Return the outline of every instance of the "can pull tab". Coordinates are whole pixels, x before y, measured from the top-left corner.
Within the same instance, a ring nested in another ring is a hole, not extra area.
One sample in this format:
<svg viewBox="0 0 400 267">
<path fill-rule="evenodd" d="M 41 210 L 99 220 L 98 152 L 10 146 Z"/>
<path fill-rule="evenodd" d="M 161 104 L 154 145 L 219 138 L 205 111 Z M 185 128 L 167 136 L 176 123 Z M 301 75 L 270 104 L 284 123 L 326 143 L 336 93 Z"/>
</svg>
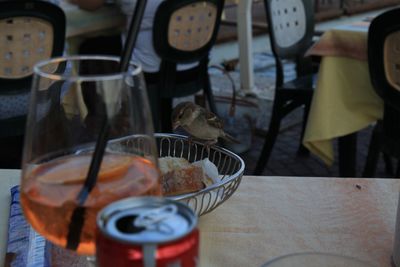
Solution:
<svg viewBox="0 0 400 267">
<path fill-rule="evenodd" d="M 155 225 L 166 219 L 172 215 L 175 215 L 177 212 L 177 206 L 172 204 L 170 204 L 160 208 L 157 208 L 144 212 L 138 216 L 134 222 L 134 226 L 137 227 L 141 227 L 150 228 L 150 226 Z"/>
</svg>

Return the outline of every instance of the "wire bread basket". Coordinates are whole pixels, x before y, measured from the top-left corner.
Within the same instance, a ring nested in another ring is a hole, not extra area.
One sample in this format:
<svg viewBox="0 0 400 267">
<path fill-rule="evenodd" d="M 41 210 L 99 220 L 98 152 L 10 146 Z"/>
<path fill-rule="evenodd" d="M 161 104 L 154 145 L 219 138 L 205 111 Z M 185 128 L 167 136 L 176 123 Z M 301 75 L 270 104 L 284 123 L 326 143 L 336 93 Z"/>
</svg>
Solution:
<svg viewBox="0 0 400 267">
<path fill-rule="evenodd" d="M 237 189 L 241 181 L 245 166 L 244 161 L 236 154 L 226 149 L 216 146 L 205 147 L 204 144 L 194 141 L 189 141 L 188 137 L 180 135 L 170 134 L 155 134 L 157 144 L 160 158 L 168 156 L 186 158 L 189 162 L 193 162 L 207 158 L 217 167 L 219 175 L 218 181 L 210 185 L 199 191 L 182 195 L 168 197 L 170 198 L 185 203 L 193 209 L 198 216 L 211 212 L 229 198 Z"/>
<path fill-rule="evenodd" d="M 185 158 L 191 163 L 205 159 L 208 159 L 218 169 L 218 173 L 213 182 L 201 190 L 191 193 L 167 197 L 182 202 L 192 208 L 198 216 L 211 212 L 229 198 L 237 189 L 241 181 L 245 166 L 244 161 L 236 154 L 226 149 L 216 146 L 205 147 L 202 143 L 195 141 L 189 141 L 189 137 L 173 134 L 156 133 L 155 138 L 157 145 L 159 157 L 172 157 Z M 136 135 L 114 140 L 109 143 L 109 148 L 113 151 L 124 151 L 124 147 L 136 148 L 140 151 L 145 151 L 144 155 L 147 153 L 151 154 L 152 146 L 149 138 L 144 135 Z"/>
</svg>

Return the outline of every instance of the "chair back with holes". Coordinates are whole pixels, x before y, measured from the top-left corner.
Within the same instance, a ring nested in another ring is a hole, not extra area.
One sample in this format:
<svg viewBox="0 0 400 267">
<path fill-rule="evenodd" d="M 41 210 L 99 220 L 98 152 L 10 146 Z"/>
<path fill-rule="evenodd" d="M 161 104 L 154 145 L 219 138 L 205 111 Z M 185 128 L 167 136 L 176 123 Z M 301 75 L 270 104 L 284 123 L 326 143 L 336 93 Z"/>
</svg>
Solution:
<svg viewBox="0 0 400 267">
<path fill-rule="evenodd" d="M 370 25 L 368 35 L 368 55 L 369 69 L 371 81 L 376 92 L 383 98 L 385 103 L 400 111 L 400 23 L 398 19 L 400 15 L 400 9 L 397 8 L 386 12 L 380 15 L 373 20 Z"/>
<path fill-rule="evenodd" d="M 147 84 L 158 83 L 157 97 L 149 95 L 150 101 L 152 108 L 156 131 L 158 122 L 162 124 L 162 131 L 167 132 L 172 131 L 170 124 L 172 109 L 172 99 L 176 97 L 190 96 L 202 90 L 206 96 L 212 112 L 217 113 L 212 94 L 208 73 L 209 52 L 215 43 L 221 20 L 221 16 L 224 6 L 224 0 L 169 0 L 161 3 L 156 12 L 153 25 L 153 45 L 156 52 L 161 59 L 160 70 L 154 76 L 145 74 Z M 191 68 L 180 71 L 177 70 L 177 64 L 187 64 L 189 63 L 199 63 Z M 158 111 L 157 106 L 162 106 Z M 160 119 L 156 118 L 160 115 Z"/>
<path fill-rule="evenodd" d="M 64 47 L 65 35 L 65 15 L 61 8 L 51 3 L 42 1 L 23 1 L 7 0 L 5 1 L 0 1 L 0 94 L 9 93 L 14 93 L 20 90 L 29 90 L 33 71 L 33 67 L 38 61 L 49 58 L 62 55 Z"/>
<path fill-rule="evenodd" d="M 314 85 L 312 62 L 311 58 L 305 58 L 303 53 L 311 46 L 314 33 L 314 16 L 313 1 L 309 0 L 264 0 L 264 7 L 265 5 L 271 47 L 275 60 L 276 75 L 275 84 L 275 93 L 268 130 L 263 147 L 254 171 L 254 175 L 260 175 L 267 164 L 280 131 L 281 123 L 286 116 L 298 108 L 303 108 L 303 114 L 302 129 L 300 140 L 303 139 L 305 129 L 313 95 Z M 295 61 L 297 77 L 285 81 L 283 64 L 283 60 L 290 60 Z M 310 152 L 302 145 L 300 141 L 300 146 L 297 153 L 306 155 Z"/>
<path fill-rule="evenodd" d="M 283 69 L 281 61 L 285 59 L 296 60 L 301 60 L 306 50 L 311 46 L 314 33 L 314 16 L 313 1 L 307 0 L 264 0 L 266 11 L 271 48 L 276 61 L 277 73 L 277 85 L 278 87 L 283 83 L 284 77 Z"/>
<path fill-rule="evenodd" d="M 154 45 L 156 51 L 162 60 L 166 60 L 176 63 L 188 63 L 198 61 L 208 56 L 208 53 L 215 42 L 217 35 L 221 18 L 221 14 L 224 6 L 224 1 L 218 0 L 169 0 L 162 2 L 156 12 L 153 31 Z"/>
<path fill-rule="evenodd" d="M 400 77 L 400 24 L 399 20 L 400 14 L 400 7 L 386 12 L 378 16 L 371 22 L 368 33 L 368 60 L 370 77 L 375 91 L 383 100 L 384 104 L 384 112 L 382 122 L 382 142 L 383 150 L 390 155 L 400 158 Z"/>
<path fill-rule="evenodd" d="M 64 50 L 66 20 L 63 10 L 58 6 L 48 2 L 37 0 L 5 0 L 0 2 L 0 138 L 24 135 L 26 117 L 33 73 L 33 67 L 38 61 L 62 55 Z"/>
<path fill-rule="evenodd" d="M 312 1 L 306 0 L 265 0 L 265 4 L 271 40 L 272 50 L 276 55 L 282 59 L 291 59 L 296 57 L 300 53 L 304 53 L 306 49 L 308 49 L 311 44 L 314 31 L 314 15 Z"/>
</svg>

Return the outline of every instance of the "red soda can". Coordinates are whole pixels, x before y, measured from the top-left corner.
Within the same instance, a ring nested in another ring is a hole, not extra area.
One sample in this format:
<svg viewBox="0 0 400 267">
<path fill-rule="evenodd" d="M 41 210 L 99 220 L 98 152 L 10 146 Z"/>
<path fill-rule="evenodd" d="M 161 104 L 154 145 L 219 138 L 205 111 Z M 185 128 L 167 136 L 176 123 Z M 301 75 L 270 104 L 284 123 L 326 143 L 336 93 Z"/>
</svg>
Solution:
<svg viewBox="0 0 400 267">
<path fill-rule="evenodd" d="M 163 198 L 151 197 L 133 197 L 114 202 L 103 209 L 98 213 L 97 220 L 96 247 L 96 259 L 98 267 L 123 267 L 127 266 L 134 267 L 189 267 L 198 266 L 199 244 L 199 231 L 197 227 L 197 217 L 193 211 L 187 206 L 179 202 Z"/>
</svg>

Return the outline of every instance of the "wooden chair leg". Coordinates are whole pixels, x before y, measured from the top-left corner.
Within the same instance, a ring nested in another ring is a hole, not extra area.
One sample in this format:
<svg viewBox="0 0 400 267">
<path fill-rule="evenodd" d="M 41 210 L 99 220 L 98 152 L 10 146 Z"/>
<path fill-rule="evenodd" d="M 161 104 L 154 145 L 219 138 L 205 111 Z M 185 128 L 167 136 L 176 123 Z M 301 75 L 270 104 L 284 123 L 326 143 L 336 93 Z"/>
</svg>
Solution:
<svg viewBox="0 0 400 267">
<path fill-rule="evenodd" d="M 375 126 L 373 131 L 372 134 L 367 157 L 365 165 L 362 176 L 365 177 L 374 177 L 379 157 L 380 147 L 380 143 L 378 130 L 378 126 Z"/>
<path fill-rule="evenodd" d="M 261 175 L 264 169 L 268 162 L 270 156 L 280 128 L 281 118 L 282 120 L 281 106 L 281 102 L 277 98 L 274 103 L 273 110 L 270 123 L 269 126 L 268 132 L 266 136 L 264 145 L 253 173 L 255 175 Z"/>
</svg>

